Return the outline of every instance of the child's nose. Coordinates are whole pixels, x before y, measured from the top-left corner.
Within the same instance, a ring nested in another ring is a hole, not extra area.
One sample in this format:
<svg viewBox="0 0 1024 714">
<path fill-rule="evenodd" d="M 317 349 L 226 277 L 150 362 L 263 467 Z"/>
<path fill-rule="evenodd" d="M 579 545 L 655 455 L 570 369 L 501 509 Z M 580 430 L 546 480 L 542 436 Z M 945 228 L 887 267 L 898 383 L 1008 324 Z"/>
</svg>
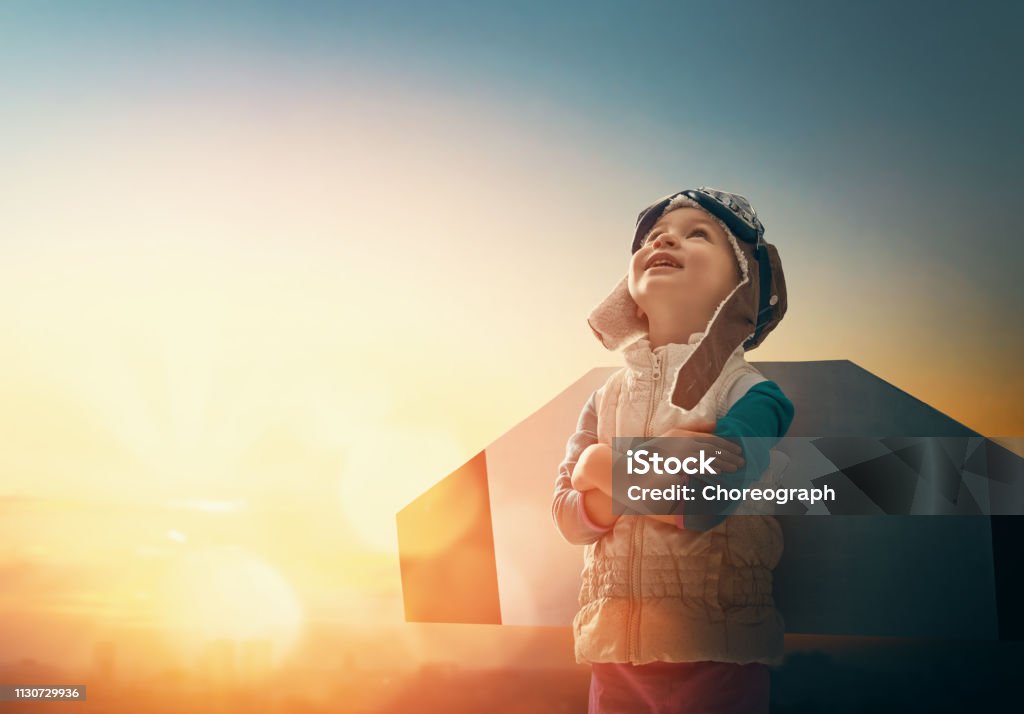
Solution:
<svg viewBox="0 0 1024 714">
<path fill-rule="evenodd" d="M 676 245 L 676 238 L 669 234 L 660 234 L 653 242 L 653 246 L 657 248 L 657 247 L 668 246 L 672 246 Z"/>
</svg>

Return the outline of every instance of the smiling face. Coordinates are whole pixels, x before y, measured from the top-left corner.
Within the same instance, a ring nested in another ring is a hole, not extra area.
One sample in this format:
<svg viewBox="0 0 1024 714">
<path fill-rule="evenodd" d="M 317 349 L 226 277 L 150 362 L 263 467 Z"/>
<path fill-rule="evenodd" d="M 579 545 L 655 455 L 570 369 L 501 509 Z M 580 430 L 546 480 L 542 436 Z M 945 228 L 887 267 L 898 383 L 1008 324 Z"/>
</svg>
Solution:
<svg viewBox="0 0 1024 714">
<path fill-rule="evenodd" d="M 671 316 L 672 312 L 682 311 L 704 315 L 704 325 L 709 321 L 715 310 L 741 280 L 742 275 L 733 246 L 717 221 L 700 208 L 682 207 L 668 212 L 657 221 L 631 260 L 628 283 L 629 292 L 644 315 Z"/>
</svg>

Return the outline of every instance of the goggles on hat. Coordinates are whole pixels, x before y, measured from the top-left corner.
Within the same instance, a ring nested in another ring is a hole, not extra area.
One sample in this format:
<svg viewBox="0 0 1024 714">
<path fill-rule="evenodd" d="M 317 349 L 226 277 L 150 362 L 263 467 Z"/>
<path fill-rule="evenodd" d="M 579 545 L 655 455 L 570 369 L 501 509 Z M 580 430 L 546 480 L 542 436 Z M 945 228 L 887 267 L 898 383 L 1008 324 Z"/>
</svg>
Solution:
<svg viewBox="0 0 1024 714">
<path fill-rule="evenodd" d="M 737 238 L 755 247 L 754 256 L 757 262 L 760 276 L 759 285 L 758 315 L 754 332 L 747 345 L 756 344 L 766 323 L 770 320 L 774 303 L 770 302 L 772 271 L 769 260 L 762 260 L 764 248 L 764 227 L 749 201 L 741 195 L 702 186 L 697 189 L 688 189 L 668 195 L 643 211 L 638 215 L 631 253 L 637 252 L 646 236 L 672 200 L 680 195 L 688 197 L 725 224 Z"/>
</svg>

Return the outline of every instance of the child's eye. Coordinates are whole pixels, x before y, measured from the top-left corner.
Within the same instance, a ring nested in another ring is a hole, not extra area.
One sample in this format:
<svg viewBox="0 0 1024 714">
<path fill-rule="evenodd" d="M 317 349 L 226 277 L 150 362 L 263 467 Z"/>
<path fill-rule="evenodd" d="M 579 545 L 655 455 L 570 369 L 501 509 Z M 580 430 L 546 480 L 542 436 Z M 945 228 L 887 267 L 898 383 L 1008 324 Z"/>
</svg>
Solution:
<svg viewBox="0 0 1024 714">
<path fill-rule="evenodd" d="M 694 231 L 688 237 L 690 238 L 695 237 L 699 237 L 705 240 L 709 240 L 707 233 L 703 229 L 699 229 Z M 641 246 L 647 245 L 658 234 L 653 231 L 648 234 L 646 238 L 642 240 Z"/>
</svg>

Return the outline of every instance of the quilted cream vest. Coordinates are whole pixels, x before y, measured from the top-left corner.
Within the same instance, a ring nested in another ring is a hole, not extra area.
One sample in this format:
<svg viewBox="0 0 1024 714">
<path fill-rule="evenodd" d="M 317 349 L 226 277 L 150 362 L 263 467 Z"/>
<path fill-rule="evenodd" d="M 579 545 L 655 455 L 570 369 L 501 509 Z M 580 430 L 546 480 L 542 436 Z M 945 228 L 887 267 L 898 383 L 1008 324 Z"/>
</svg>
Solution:
<svg viewBox="0 0 1024 714">
<path fill-rule="evenodd" d="M 596 542 L 585 546 L 579 609 L 573 621 L 576 662 L 581 663 L 608 662 L 631 663 L 702 661 L 778 664 L 782 662 L 784 624 L 772 598 L 772 574 L 783 549 L 781 529 L 774 517 L 758 514 L 756 507 L 744 504 L 715 528 L 704 532 L 681 529 L 672 524 L 638 516 L 620 516 L 612 530 Z M 696 333 L 687 344 L 668 344 L 652 350 L 644 338 L 624 349 L 627 366 L 613 373 L 597 393 L 598 441 L 611 445 L 613 436 L 657 436 L 674 427 L 681 427 L 722 417 L 731 406 L 727 396 L 734 383 L 745 375 L 761 375 L 744 360 L 742 348 L 733 353 L 716 382 L 696 407 L 687 413 L 670 403 L 672 379 L 681 363 L 694 348 Z M 771 464 L 758 482 L 759 487 L 776 484 L 786 456 L 773 450 Z"/>
</svg>

